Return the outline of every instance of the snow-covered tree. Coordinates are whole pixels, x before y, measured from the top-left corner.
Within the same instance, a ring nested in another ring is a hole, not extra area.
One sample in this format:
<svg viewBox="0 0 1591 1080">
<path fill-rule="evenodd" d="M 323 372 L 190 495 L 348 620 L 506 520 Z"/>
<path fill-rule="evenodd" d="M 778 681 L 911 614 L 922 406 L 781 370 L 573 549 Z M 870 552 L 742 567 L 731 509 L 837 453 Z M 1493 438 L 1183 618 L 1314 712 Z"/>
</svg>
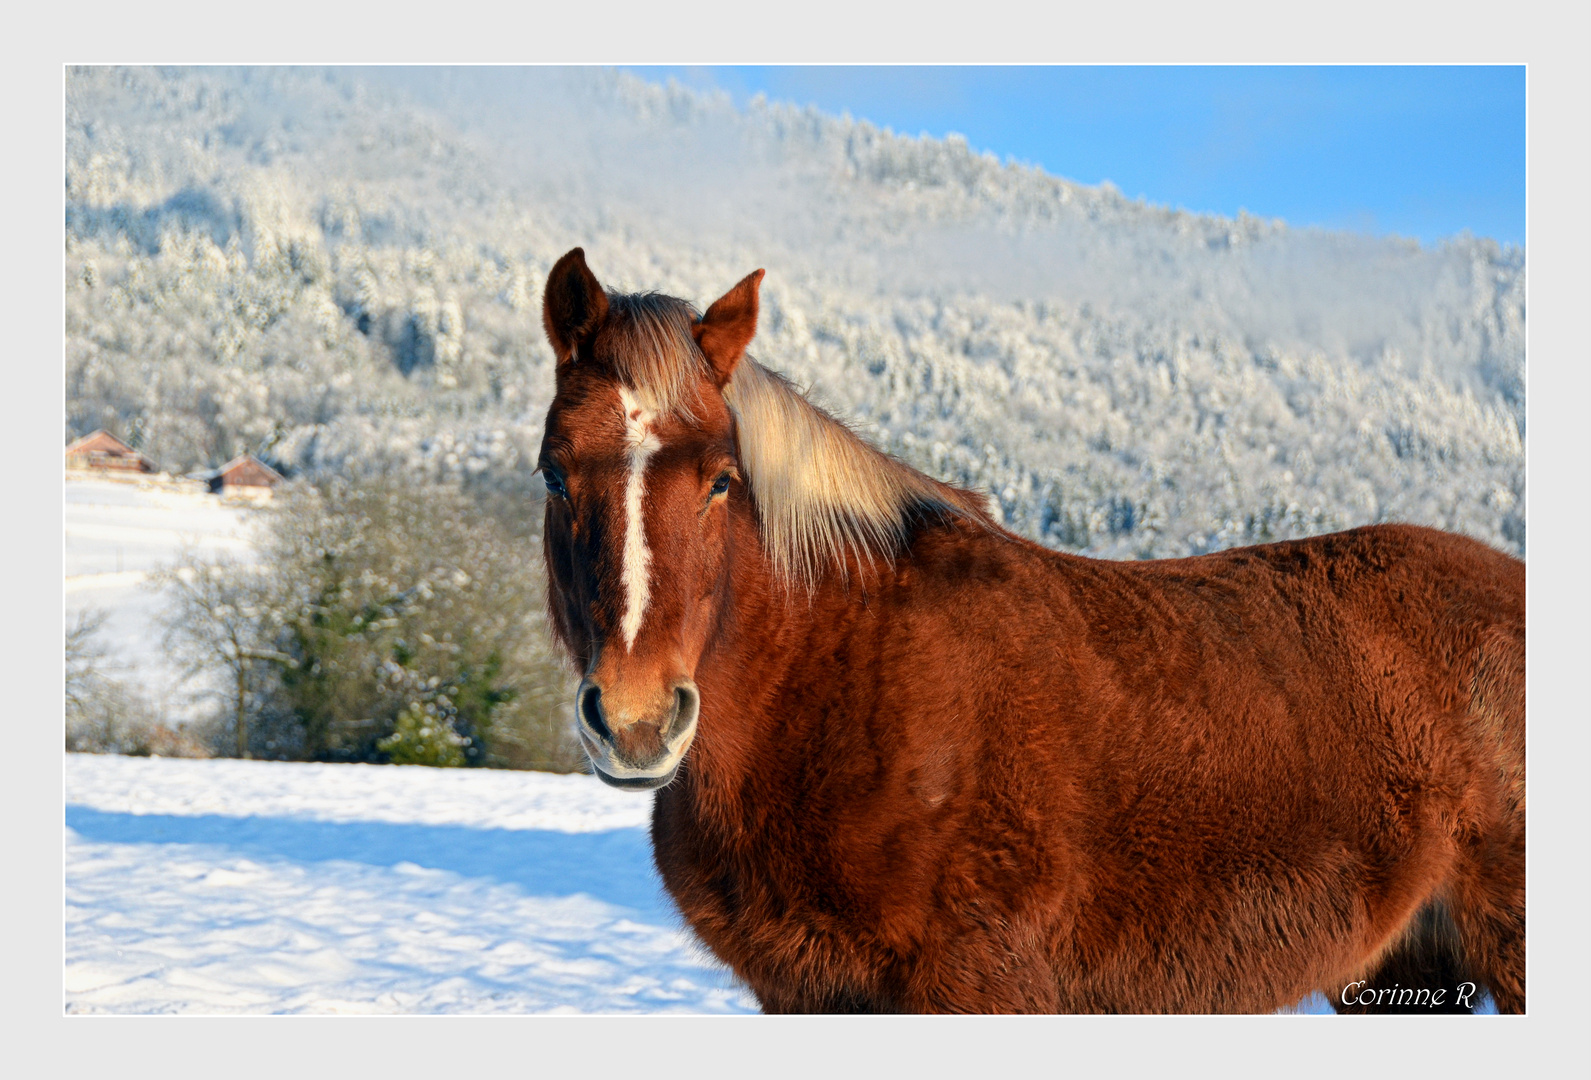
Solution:
<svg viewBox="0 0 1591 1080">
<path fill-rule="evenodd" d="M 548 266 L 578 242 L 608 285 L 710 299 L 753 266 L 767 266 L 766 315 L 753 351 L 918 467 L 989 491 L 1009 526 L 1045 543 L 1112 557 L 1173 555 L 1380 520 L 1412 520 L 1470 533 L 1513 552 L 1524 552 L 1524 253 L 1462 235 L 1438 246 L 1167 210 L 972 151 L 963 140 L 903 136 L 867 123 L 759 100 L 749 105 L 596 69 L 357 71 L 87 68 L 67 77 L 67 434 L 102 426 L 143 432 L 146 452 L 179 473 L 254 449 L 290 473 L 355 476 L 401 469 L 455 482 L 521 484 L 551 388 L 551 356 L 541 338 L 535 297 Z"/>
</svg>

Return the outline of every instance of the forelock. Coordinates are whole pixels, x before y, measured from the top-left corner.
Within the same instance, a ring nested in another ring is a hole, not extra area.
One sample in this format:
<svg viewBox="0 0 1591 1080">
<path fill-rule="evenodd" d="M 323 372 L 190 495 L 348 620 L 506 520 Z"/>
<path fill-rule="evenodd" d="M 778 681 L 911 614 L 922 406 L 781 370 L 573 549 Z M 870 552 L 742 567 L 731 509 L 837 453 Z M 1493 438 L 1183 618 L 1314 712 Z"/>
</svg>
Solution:
<svg viewBox="0 0 1591 1080">
<path fill-rule="evenodd" d="M 700 316 L 687 301 L 657 293 L 609 294 L 608 316 L 599 337 L 603 356 L 611 363 L 619 379 L 635 391 L 647 409 L 661 415 L 675 413 L 687 419 L 695 419 L 694 410 L 703 376 L 710 376 L 708 364 L 696 344 L 691 328 Z"/>
</svg>

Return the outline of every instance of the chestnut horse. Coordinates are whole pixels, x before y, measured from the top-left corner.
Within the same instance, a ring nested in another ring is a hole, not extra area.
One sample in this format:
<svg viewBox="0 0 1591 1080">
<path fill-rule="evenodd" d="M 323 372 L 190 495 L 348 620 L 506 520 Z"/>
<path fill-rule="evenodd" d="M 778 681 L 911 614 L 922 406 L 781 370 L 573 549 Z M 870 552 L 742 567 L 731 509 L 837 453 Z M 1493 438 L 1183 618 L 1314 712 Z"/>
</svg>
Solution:
<svg viewBox="0 0 1591 1080">
<path fill-rule="evenodd" d="M 1524 1010 L 1524 564 L 1476 541 L 1424 528 L 1390 524 L 1182 559 L 1117 563 L 1053 552 L 999 528 L 977 494 L 935 481 L 873 448 L 744 353 L 756 330 L 760 269 L 700 314 L 674 297 L 606 294 L 576 248 L 555 264 L 545 288 L 544 325 L 558 361 L 539 465 L 549 492 L 544 536 L 554 631 L 580 671 L 577 730 L 599 778 L 618 787 L 655 790 L 651 836 L 660 877 L 694 932 L 772 1011 L 1194 1012 L 1275 1011 L 1320 990 L 1340 1009 L 1463 1009 L 1487 989 L 1502 1012 Z"/>
</svg>

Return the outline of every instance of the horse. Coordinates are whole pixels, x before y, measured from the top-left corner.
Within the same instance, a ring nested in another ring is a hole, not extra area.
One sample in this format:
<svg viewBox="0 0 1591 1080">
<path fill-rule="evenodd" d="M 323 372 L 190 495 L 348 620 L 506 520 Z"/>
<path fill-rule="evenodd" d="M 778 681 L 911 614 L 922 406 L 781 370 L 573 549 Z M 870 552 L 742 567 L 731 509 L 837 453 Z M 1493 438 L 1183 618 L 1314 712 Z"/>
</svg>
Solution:
<svg viewBox="0 0 1591 1080">
<path fill-rule="evenodd" d="M 1001 528 L 981 495 L 938 481 L 881 452 L 750 355 L 764 270 L 755 271 L 702 312 L 677 297 L 606 292 L 576 247 L 554 264 L 544 288 L 543 325 L 557 362 L 538 466 L 547 487 L 544 542 L 552 632 L 580 675 L 574 726 L 598 778 L 619 788 L 653 792 L 651 835 L 656 870 L 690 930 L 772 1012 L 1274 1012 L 1321 991 L 1339 1011 L 1467 1011 L 1488 991 L 1502 1013 L 1524 1011 L 1524 563 L 1469 538 L 1395 523 L 1190 557 L 1123 563 L 1050 550 Z"/>
</svg>

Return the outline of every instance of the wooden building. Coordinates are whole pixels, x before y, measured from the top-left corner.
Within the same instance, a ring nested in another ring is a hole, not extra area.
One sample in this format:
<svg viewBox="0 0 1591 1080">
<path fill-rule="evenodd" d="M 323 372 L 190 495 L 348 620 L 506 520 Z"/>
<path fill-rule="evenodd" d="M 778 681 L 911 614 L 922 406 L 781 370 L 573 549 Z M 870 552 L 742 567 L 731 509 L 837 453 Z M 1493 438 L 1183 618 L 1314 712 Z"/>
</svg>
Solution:
<svg viewBox="0 0 1591 1080">
<path fill-rule="evenodd" d="M 213 493 L 235 496 L 258 498 L 269 497 L 272 489 L 284 479 L 279 473 L 250 454 L 244 454 L 234 459 L 213 472 L 207 478 L 208 489 Z"/>
<path fill-rule="evenodd" d="M 125 474 L 158 472 L 157 467 L 153 461 L 102 429 L 74 441 L 65 448 L 65 466 L 70 469 L 82 469 Z"/>
</svg>

